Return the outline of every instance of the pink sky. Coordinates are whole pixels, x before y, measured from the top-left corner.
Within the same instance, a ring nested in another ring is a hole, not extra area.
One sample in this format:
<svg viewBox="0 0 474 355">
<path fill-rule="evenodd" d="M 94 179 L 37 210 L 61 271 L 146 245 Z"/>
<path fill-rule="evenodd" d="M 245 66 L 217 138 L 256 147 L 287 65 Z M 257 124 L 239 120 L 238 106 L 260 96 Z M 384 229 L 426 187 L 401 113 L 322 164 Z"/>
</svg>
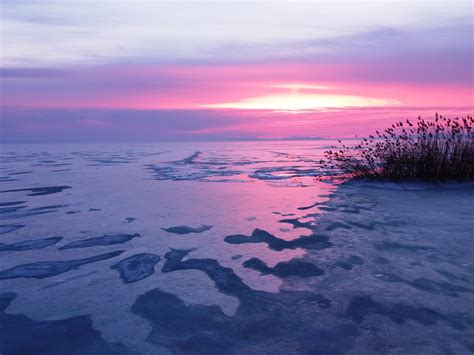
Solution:
<svg viewBox="0 0 474 355">
<path fill-rule="evenodd" d="M 366 134 L 397 119 L 431 116 L 436 112 L 462 115 L 471 113 L 473 106 L 473 79 L 472 16 L 465 16 L 465 3 L 448 8 L 434 4 L 397 6 L 360 3 L 352 14 L 337 6 L 329 7 L 316 26 L 310 14 L 318 15 L 318 5 L 256 7 L 253 11 L 261 11 L 260 17 L 248 12 L 245 4 L 239 5 L 244 14 L 237 24 L 229 6 L 181 6 L 182 18 L 173 19 L 175 12 L 172 4 L 159 23 L 144 8 L 139 18 L 126 12 L 114 14 L 115 9 L 98 7 L 105 17 L 80 22 L 91 10 L 66 1 L 64 5 L 38 6 L 33 3 L 8 3 L 4 13 L 2 65 L 0 69 L 2 126 L 7 141 L 48 140 L 54 137 L 75 137 L 81 140 L 118 140 L 127 138 L 126 132 L 133 132 L 134 140 L 181 140 L 322 137 L 347 137 L 356 133 Z M 126 31 L 109 23 L 117 15 Z M 194 13 L 210 17 L 204 25 Z M 274 10 L 274 17 L 265 17 Z"/>
<path fill-rule="evenodd" d="M 234 103 L 257 97 L 272 95 L 300 95 L 329 96 L 333 95 L 346 96 L 355 96 L 390 101 L 388 106 L 413 107 L 424 107 L 437 106 L 441 103 L 447 107 L 466 107 L 472 103 L 472 86 L 467 83 L 452 82 L 444 80 L 440 82 L 410 81 L 390 77 L 384 73 L 382 69 L 353 64 L 268 63 L 264 64 L 218 65 L 115 65 L 67 69 L 48 72 L 43 76 L 41 70 L 24 69 L 26 75 L 20 74 L 4 80 L 4 100 L 9 106 L 38 107 L 87 107 L 143 109 L 197 109 L 227 103 Z M 407 71 L 412 69 L 396 63 L 389 63 L 385 70 Z M 437 70 L 447 70 L 442 65 L 435 68 L 422 68 L 428 75 Z M 272 103 L 268 101 L 268 108 L 263 104 L 262 108 L 272 110 Z M 283 99 L 281 105 L 284 109 L 285 103 Z M 291 89 L 292 84 L 298 89 Z"/>
</svg>

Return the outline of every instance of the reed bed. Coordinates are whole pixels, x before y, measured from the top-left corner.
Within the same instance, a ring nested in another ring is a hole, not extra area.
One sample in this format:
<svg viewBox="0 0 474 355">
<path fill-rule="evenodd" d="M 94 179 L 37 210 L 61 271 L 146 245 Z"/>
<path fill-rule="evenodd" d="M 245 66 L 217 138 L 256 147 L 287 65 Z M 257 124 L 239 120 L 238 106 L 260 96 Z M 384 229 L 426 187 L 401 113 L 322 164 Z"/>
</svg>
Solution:
<svg viewBox="0 0 474 355">
<path fill-rule="evenodd" d="M 474 121 L 472 116 L 462 117 L 446 117 L 436 114 L 435 118 L 430 120 L 419 117 L 417 121 L 413 122 L 409 120 L 397 122 L 383 131 L 376 131 L 374 135 L 364 138 L 356 146 L 347 146 L 340 141 L 342 145 L 325 152 L 324 167 L 331 169 L 335 169 L 356 178 L 400 180 L 447 181 L 474 181 L 474 134 L 473 129 Z"/>
</svg>

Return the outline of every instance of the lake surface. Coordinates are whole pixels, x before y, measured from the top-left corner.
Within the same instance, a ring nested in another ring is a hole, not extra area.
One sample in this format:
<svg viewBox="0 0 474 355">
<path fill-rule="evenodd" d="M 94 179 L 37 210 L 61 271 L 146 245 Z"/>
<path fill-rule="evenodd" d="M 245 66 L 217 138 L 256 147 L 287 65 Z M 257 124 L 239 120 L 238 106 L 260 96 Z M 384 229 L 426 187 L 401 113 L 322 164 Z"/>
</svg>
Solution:
<svg viewBox="0 0 474 355">
<path fill-rule="evenodd" d="M 282 141 L 275 142 L 91 145 L 5 145 L 1 146 L 0 195 L 0 344 L 1 354 L 216 353 L 316 353 L 329 354 L 362 353 L 441 353 L 471 354 L 474 350 L 474 206 L 474 188 L 470 185 L 387 184 L 355 182 L 335 183 L 318 163 L 331 141 Z"/>
</svg>

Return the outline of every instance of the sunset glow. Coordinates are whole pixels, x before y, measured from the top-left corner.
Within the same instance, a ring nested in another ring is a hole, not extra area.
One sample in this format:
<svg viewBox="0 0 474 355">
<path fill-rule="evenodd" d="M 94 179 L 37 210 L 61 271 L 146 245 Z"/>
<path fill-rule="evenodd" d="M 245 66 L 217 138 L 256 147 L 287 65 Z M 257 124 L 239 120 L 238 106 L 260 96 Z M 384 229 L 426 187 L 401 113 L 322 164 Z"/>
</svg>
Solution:
<svg viewBox="0 0 474 355">
<path fill-rule="evenodd" d="M 252 139 L 260 137 L 336 137 L 367 133 L 378 123 L 440 112 L 460 115 L 470 113 L 473 106 L 473 84 L 472 20 L 470 4 L 430 3 L 359 3 L 353 6 L 323 3 L 240 3 L 204 5 L 200 3 L 122 3 L 120 7 L 101 2 L 91 7 L 86 0 L 57 2 L 7 1 L 2 7 L 2 47 L 0 72 L 1 88 L 0 112 L 5 136 L 12 140 L 40 140 L 46 137 L 61 139 L 118 139 L 133 131 L 133 139 L 170 140 L 215 140 Z"/>
<path fill-rule="evenodd" d="M 326 86 L 322 86 L 310 84 L 282 84 L 271 86 L 275 88 L 291 89 L 291 93 L 281 94 L 272 94 L 243 99 L 236 102 L 222 103 L 205 105 L 202 107 L 215 108 L 220 108 L 241 109 L 250 110 L 254 109 L 259 110 L 289 110 L 293 111 L 302 110 L 315 110 L 329 108 L 369 107 L 375 107 L 397 105 L 399 101 L 391 99 L 374 98 L 351 95 L 345 95 L 313 93 L 306 93 L 317 90 L 331 90 L 336 88 Z M 300 90 L 305 90 L 305 92 L 300 92 Z"/>
</svg>

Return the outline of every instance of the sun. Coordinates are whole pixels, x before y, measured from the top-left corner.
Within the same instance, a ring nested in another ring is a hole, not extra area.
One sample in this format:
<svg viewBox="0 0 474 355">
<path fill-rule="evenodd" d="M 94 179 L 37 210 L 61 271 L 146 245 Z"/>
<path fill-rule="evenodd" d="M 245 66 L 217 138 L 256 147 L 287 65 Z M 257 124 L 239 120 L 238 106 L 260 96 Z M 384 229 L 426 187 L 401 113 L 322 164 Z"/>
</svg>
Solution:
<svg viewBox="0 0 474 355">
<path fill-rule="evenodd" d="M 381 98 L 375 98 L 353 95 L 348 95 L 332 93 L 325 93 L 326 90 L 337 90 L 329 86 L 310 84 L 279 84 L 270 86 L 273 88 L 286 89 L 287 93 L 276 93 L 248 98 L 233 102 L 219 103 L 205 105 L 203 106 L 209 108 L 259 110 L 285 110 L 289 111 L 312 110 L 317 110 L 331 108 L 366 107 L 389 106 L 399 104 L 397 100 Z"/>
</svg>

